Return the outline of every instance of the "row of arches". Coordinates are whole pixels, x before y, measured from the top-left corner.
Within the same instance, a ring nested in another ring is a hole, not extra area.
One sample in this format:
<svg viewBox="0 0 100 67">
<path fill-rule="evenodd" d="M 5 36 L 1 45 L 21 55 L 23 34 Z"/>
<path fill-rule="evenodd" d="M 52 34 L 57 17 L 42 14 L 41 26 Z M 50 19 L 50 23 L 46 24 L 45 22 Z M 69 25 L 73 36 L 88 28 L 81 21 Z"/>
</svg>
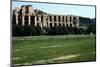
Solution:
<svg viewBox="0 0 100 67">
<path fill-rule="evenodd" d="M 23 21 L 24 20 L 24 24 L 26 25 L 30 24 L 28 23 L 30 22 L 32 26 L 33 25 L 35 24 L 35 16 L 31 16 L 25 15 L 26 16 L 20 15 L 19 14 L 16 18 L 16 15 L 13 15 L 13 19 L 11 20 L 13 20 L 13 24 L 16 24 L 16 21 L 18 21 L 18 24 L 21 25 L 22 25 Z M 30 21 L 29 20 L 30 17 Z M 23 18 L 24 16 L 24 19 Z"/>
<path fill-rule="evenodd" d="M 77 18 L 73 16 L 53 16 L 53 19 L 52 16 L 49 16 L 49 20 L 52 21 L 57 22 L 55 21 L 60 22 L 72 22 L 75 21 L 73 22 L 77 21 Z"/>
<path fill-rule="evenodd" d="M 19 25 L 22 25 L 23 24 L 23 25 L 29 25 L 30 24 L 30 25 L 35 25 L 36 26 L 38 22 L 38 24 L 43 27 L 43 25 L 50 26 L 52 25 L 52 26 L 55 26 L 55 25 L 64 25 L 64 26 L 70 26 L 73 27 L 74 26 L 74 27 L 77 26 L 77 24 L 79 24 L 78 19 L 76 17 L 73 17 L 73 20 L 72 20 L 72 17 L 69 17 L 71 19 L 69 20 L 70 22 L 67 21 L 68 20 L 68 17 L 66 16 L 64 17 L 64 16 L 62 16 L 62 20 L 60 16 L 53 16 L 53 19 L 52 16 L 48 16 L 48 17 L 47 16 L 36 16 L 34 15 L 34 16 L 32 15 L 32 16 L 29 16 L 29 15 L 24 15 L 24 16 L 23 15 L 18 15 L 17 17 L 16 15 L 13 15 L 13 20 L 14 21 L 13 24 L 16 24 L 17 20 Z M 66 22 L 65 22 L 65 19 L 66 19 Z M 56 17 L 58 17 L 58 19 Z M 52 22 L 52 20 L 54 21 Z M 63 21 L 61 22 L 61 20 Z M 46 18 L 44 19 L 44 18 Z M 74 21 L 72 22 L 72 21 Z M 65 18 L 66 17 L 66 18 Z M 46 22 L 46 23 L 45 23 Z"/>
</svg>

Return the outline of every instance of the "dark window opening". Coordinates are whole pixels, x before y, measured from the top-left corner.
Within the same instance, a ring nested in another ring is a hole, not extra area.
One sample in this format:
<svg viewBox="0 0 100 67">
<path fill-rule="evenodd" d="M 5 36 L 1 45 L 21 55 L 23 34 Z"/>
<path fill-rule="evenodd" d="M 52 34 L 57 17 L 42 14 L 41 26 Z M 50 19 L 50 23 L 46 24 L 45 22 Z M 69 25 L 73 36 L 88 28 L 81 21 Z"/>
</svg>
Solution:
<svg viewBox="0 0 100 67">
<path fill-rule="evenodd" d="M 70 23 L 71 21 L 71 16 L 70 18 Z"/>
<path fill-rule="evenodd" d="M 56 16 L 54 16 L 54 23 L 56 20 Z"/>
<path fill-rule="evenodd" d="M 60 23 L 60 16 L 58 16 L 58 20 Z"/>
<path fill-rule="evenodd" d="M 30 7 L 26 6 L 26 10 L 25 13 L 28 14 L 29 14 L 29 8 Z"/>
<path fill-rule="evenodd" d="M 60 22 L 58 26 L 61 26 L 61 24 Z"/>
<path fill-rule="evenodd" d="M 26 26 L 28 23 L 28 16 L 26 16 L 24 17 L 25 23 Z"/>
<path fill-rule="evenodd" d="M 52 21 L 52 17 L 50 16 L 49 15 L 50 21 Z"/>
<path fill-rule="evenodd" d="M 63 23 L 64 28 L 65 26 L 65 24 Z"/>
<path fill-rule="evenodd" d="M 41 16 L 41 22 L 43 22 L 43 16 Z"/>
<path fill-rule="evenodd" d="M 40 27 L 39 23 L 37 23 L 37 27 Z"/>
<path fill-rule="evenodd" d="M 66 24 L 66 27 L 68 27 L 68 24 Z"/>
<path fill-rule="evenodd" d="M 55 28 L 57 25 L 57 23 L 54 23 Z"/>
<path fill-rule="evenodd" d="M 72 24 L 70 24 L 70 27 L 72 27 Z"/>
<path fill-rule="evenodd" d="M 64 16 L 62 16 L 62 22 L 64 22 Z"/>
<path fill-rule="evenodd" d="M 52 23 L 50 23 L 50 27 L 52 27 Z"/>
<path fill-rule="evenodd" d="M 67 15 L 66 18 L 66 23 L 68 19 L 67 20 Z"/>
<path fill-rule="evenodd" d="M 35 23 L 35 16 L 31 16 L 31 24 L 34 25 Z"/>
<path fill-rule="evenodd" d="M 76 18 L 74 16 L 73 20 L 73 24 L 76 24 Z"/>
</svg>

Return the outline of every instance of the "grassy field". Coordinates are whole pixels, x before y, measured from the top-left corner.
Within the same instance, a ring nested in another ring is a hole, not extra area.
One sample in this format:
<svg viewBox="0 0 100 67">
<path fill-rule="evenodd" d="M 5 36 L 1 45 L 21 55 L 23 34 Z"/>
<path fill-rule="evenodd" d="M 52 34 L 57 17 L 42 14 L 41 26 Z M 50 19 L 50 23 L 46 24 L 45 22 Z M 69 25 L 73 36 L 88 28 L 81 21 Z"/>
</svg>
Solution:
<svg viewBox="0 0 100 67">
<path fill-rule="evenodd" d="M 38 36 L 22 37 L 13 37 L 12 40 L 12 64 L 17 65 L 28 65 L 41 64 L 58 63 L 77 62 L 86 61 L 95 61 L 96 59 L 96 49 L 95 36 L 85 35 L 81 35 L 83 36 L 79 35 L 75 36 L 76 35 L 64 35 L 62 36 Z"/>
</svg>

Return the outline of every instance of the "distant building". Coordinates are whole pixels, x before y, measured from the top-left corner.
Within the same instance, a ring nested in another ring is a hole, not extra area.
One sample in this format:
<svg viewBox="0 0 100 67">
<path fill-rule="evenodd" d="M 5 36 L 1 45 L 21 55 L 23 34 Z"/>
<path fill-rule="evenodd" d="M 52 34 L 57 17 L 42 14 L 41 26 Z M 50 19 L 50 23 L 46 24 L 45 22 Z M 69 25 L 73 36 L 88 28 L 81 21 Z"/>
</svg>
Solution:
<svg viewBox="0 0 100 67">
<path fill-rule="evenodd" d="M 36 26 L 39 25 L 42 29 L 42 27 L 46 27 L 55 26 L 56 25 L 57 26 L 62 25 L 72 27 L 79 27 L 79 16 L 67 15 L 58 15 L 45 13 L 42 11 L 37 9 L 33 9 L 32 6 L 33 5 L 24 5 L 20 7 L 16 7 L 13 11 L 13 17 L 12 21 L 13 19 L 13 24 L 19 25 L 17 24 L 25 26 L 23 25 L 32 25 Z"/>
</svg>

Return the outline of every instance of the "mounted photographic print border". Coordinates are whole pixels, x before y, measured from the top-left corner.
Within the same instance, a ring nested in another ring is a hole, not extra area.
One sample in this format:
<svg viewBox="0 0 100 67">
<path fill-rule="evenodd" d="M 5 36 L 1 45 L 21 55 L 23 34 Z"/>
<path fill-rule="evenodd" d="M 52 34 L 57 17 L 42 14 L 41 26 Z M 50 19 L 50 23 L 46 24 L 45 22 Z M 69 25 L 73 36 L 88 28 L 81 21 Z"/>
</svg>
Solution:
<svg viewBox="0 0 100 67">
<path fill-rule="evenodd" d="M 57 3 L 44 2 L 28 1 L 12 1 L 11 4 L 11 30 L 12 34 L 11 35 L 12 39 L 11 52 L 12 58 L 11 56 L 12 63 L 11 61 L 11 66 L 22 66 L 37 65 L 52 64 L 71 63 L 85 62 L 96 61 L 96 6 L 94 5 L 73 4 Z"/>
</svg>

